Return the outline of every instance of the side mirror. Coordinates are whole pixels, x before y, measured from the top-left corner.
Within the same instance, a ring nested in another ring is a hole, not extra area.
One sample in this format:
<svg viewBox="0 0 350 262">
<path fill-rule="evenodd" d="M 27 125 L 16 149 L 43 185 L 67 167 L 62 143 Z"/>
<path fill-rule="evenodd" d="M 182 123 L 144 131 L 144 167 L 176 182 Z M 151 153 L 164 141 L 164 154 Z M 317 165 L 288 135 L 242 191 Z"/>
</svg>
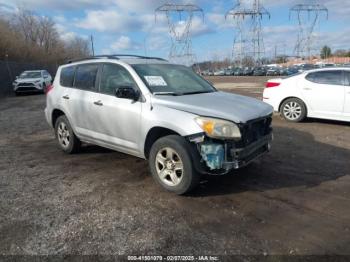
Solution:
<svg viewBox="0 0 350 262">
<path fill-rule="evenodd" d="M 137 101 L 139 99 L 140 95 L 140 93 L 136 90 L 130 86 L 123 86 L 125 87 L 121 87 L 117 88 L 115 93 L 117 98 L 130 99 L 134 101 Z"/>
</svg>

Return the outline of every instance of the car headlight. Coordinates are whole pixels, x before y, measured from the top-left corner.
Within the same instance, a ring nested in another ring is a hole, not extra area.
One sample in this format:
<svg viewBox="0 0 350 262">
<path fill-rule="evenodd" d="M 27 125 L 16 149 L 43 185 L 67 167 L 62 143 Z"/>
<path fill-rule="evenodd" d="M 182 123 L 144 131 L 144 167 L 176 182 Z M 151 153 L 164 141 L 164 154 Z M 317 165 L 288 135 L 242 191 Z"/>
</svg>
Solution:
<svg viewBox="0 0 350 262">
<path fill-rule="evenodd" d="M 223 139 L 232 139 L 237 140 L 241 139 L 241 133 L 239 128 L 235 123 L 228 121 L 214 118 L 202 117 L 198 117 L 194 119 L 196 122 L 208 136 L 212 138 Z"/>
</svg>

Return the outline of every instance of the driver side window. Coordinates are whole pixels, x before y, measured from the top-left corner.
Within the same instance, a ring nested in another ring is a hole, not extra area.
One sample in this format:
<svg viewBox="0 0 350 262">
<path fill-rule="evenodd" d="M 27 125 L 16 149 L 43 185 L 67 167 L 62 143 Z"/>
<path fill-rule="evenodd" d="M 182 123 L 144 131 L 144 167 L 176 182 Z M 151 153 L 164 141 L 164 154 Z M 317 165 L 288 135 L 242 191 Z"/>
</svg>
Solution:
<svg viewBox="0 0 350 262">
<path fill-rule="evenodd" d="M 123 87 L 130 86 L 134 88 L 136 87 L 136 85 L 132 77 L 126 69 L 121 66 L 114 64 L 104 64 L 102 70 L 100 85 L 100 92 L 104 94 L 113 95 L 115 95 L 115 90 L 119 87 Z"/>
</svg>

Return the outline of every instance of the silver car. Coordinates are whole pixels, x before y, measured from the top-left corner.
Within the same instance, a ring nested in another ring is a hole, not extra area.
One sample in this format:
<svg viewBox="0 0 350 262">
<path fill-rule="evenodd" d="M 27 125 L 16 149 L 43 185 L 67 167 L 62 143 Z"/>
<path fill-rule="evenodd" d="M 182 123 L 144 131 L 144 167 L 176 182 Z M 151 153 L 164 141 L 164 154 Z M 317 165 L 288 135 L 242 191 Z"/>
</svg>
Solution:
<svg viewBox="0 0 350 262">
<path fill-rule="evenodd" d="M 47 92 L 47 105 L 45 112 L 48 123 L 53 127 L 60 148 L 67 153 L 79 152 L 82 142 L 94 144 L 122 152 L 148 160 L 151 172 L 155 180 L 166 189 L 177 194 L 183 194 L 195 188 L 198 184 L 202 174 L 221 175 L 246 165 L 261 155 L 269 151 L 272 138 L 272 130 L 271 126 L 273 107 L 256 99 L 218 91 L 208 82 L 196 74 L 189 68 L 181 65 L 171 64 L 162 59 L 149 57 L 113 55 L 115 56 L 101 56 L 73 62 L 59 67 L 53 85 Z"/>
<path fill-rule="evenodd" d="M 40 92 L 44 93 L 47 87 L 51 85 L 52 78 L 50 74 L 45 70 L 36 70 L 32 71 L 25 71 L 20 74 L 13 83 L 13 86 L 15 94 L 17 95 L 21 93 L 30 92 Z"/>
</svg>

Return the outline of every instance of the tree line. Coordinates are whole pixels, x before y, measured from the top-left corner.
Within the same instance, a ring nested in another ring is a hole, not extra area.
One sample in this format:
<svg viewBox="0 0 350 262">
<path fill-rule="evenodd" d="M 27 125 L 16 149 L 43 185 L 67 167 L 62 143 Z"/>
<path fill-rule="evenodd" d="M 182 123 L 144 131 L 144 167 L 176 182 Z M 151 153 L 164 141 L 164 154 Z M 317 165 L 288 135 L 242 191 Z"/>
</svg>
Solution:
<svg viewBox="0 0 350 262">
<path fill-rule="evenodd" d="M 40 16 L 31 11 L 21 10 L 8 16 L 0 18 L 0 60 L 8 59 L 10 61 L 38 64 L 52 65 L 56 66 L 65 62 L 70 59 L 82 58 L 91 55 L 91 51 L 89 41 L 79 36 L 74 36 L 68 41 L 64 41 L 57 30 L 55 22 L 50 17 Z"/>
<path fill-rule="evenodd" d="M 350 50 L 341 49 L 335 50 L 337 51 L 332 52 L 331 48 L 328 46 L 323 46 L 321 50 L 321 51 L 320 55 L 322 59 L 324 59 L 332 57 L 350 57 Z"/>
</svg>

